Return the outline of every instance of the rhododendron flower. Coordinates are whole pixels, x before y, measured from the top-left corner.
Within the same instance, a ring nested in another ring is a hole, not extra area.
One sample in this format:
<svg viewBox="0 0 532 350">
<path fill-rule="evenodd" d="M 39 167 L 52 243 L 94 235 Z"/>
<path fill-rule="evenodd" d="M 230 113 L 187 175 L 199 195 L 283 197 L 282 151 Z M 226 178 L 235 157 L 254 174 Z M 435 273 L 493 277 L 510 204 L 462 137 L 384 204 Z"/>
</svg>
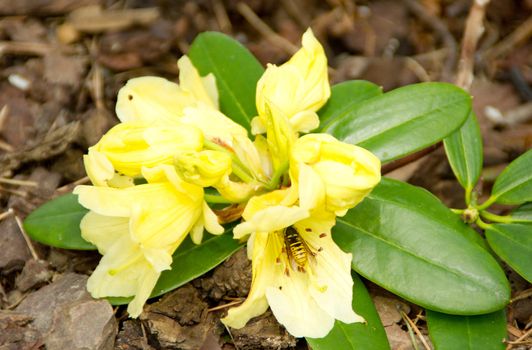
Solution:
<svg viewBox="0 0 532 350">
<path fill-rule="evenodd" d="M 91 211 L 83 218 L 81 225 L 82 237 L 96 246 L 103 257 L 98 266 L 88 281 L 88 290 L 95 298 L 114 296 L 128 297 L 135 296 L 128 306 L 128 311 L 132 317 L 137 317 L 142 310 L 142 306 L 148 298 L 161 272 L 170 268 L 173 253 L 189 232 L 195 242 L 199 242 L 204 229 L 214 234 L 223 234 L 223 227 L 218 224 L 216 216 L 203 200 L 203 188 L 181 180 L 172 166 L 162 165 L 152 169 L 142 168 L 142 174 L 149 183 L 121 189 L 95 186 L 78 186 L 73 192 L 79 196 L 80 203 Z"/>
<path fill-rule="evenodd" d="M 336 320 L 351 323 L 364 321 L 352 309 L 351 255 L 342 251 L 331 238 L 331 228 L 335 225 L 336 215 L 341 215 L 361 201 L 380 180 L 380 160 L 365 149 L 338 141 L 333 136 L 322 134 L 309 134 L 299 138 L 299 132 L 307 132 L 317 127 L 319 123 L 316 112 L 328 99 L 330 91 L 327 75 L 327 60 L 320 45 L 309 30 L 303 36 L 303 48 L 281 67 L 269 66 L 257 85 L 257 107 L 259 114 L 252 122 L 253 133 L 266 132 L 266 140 L 274 169 L 273 180 L 277 179 L 287 186 L 249 199 L 242 216 L 245 221 L 234 228 L 234 238 L 240 239 L 249 235 L 248 256 L 252 261 L 252 284 L 250 292 L 243 304 L 228 311 L 228 315 L 222 321 L 229 326 L 241 329 L 250 318 L 263 314 L 269 306 L 277 319 L 293 336 L 318 338 L 323 337 L 330 331 Z"/>
</svg>

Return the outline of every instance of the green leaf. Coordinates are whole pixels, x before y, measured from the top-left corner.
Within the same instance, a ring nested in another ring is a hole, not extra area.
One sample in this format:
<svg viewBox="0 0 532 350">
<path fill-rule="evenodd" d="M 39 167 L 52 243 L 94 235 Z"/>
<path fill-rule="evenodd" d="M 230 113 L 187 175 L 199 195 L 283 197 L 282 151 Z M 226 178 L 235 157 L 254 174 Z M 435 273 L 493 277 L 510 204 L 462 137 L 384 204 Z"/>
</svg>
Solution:
<svg viewBox="0 0 532 350">
<path fill-rule="evenodd" d="M 397 181 L 384 178 L 381 182 L 363 202 L 351 210 L 342 218 L 338 218 L 333 237 L 342 249 L 353 254 L 352 266 L 358 273 L 377 284 L 410 301 L 429 309 L 452 314 L 473 315 L 486 313 L 501 309 L 508 303 L 510 295 L 509 284 L 503 271 L 496 261 L 472 236 L 475 232 L 455 215 L 434 196 L 427 191 L 417 187 Z"/>
<path fill-rule="evenodd" d="M 465 123 L 456 131 L 444 139 L 445 150 L 452 169 L 458 181 L 469 194 L 476 184 L 481 174 L 483 159 L 483 153 L 482 138 L 479 125 L 475 114 L 471 111 Z"/>
<path fill-rule="evenodd" d="M 509 164 L 506 168 L 497 178 L 494 184 L 491 197 L 495 202 L 504 204 L 517 205 L 526 202 L 532 201 L 532 148 Z"/>
<path fill-rule="evenodd" d="M 193 42 L 188 53 L 191 60 L 202 76 L 212 72 L 215 76 L 220 98 L 220 108 L 223 113 L 249 130 L 251 119 L 257 115 L 255 104 L 255 95 L 257 82 L 265 70 L 251 53 L 237 41 L 221 33 L 215 32 L 206 32 L 197 36 Z"/>
<path fill-rule="evenodd" d="M 509 265 L 520 275 L 532 284 L 532 226 L 523 224 L 492 224 L 486 231 L 486 236 L 489 244 L 495 253 Z"/>
<path fill-rule="evenodd" d="M 150 297 L 156 297 L 175 289 L 202 275 L 218 265 L 238 250 L 243 244 L 232 238 L 232 227 L 223 234 L 218 236 L 206 234 L 203 242 L 199 245 L 194 244 L 188 237 L 173 254 L 173 261 L 170 270 L 163 271 Z M 109 297 L 108 300 L 114 305 L 118 305 L 127 304 L 133 298 L 127 297 Z"/>
<path fill-rule="evenodd" d="M 427 310 L 426 314 L 430 337 L 435 347 L 435 350 L 504 350 L 506 346 L 502 340 L 507 336 L 505 310 L 500 310 L 489 314 L 474 316 L 457 316 L 444 314 L 433 311 Z"/>
<path fill-rule="evenodd" d="M 347 114 L 361 102 L 368 99 L 382 94 L 382 88 L 377 85 L 367 81 L 361 80 L 353 80 L 340 83 L 331 87 L 331 96 L 327 102 L 318 112 L 320 119 L 320 129 L 326 128 L 328 123 L 334 120 L 343 118 Z"/>
<path fill-rule="evenodd" d="M 345 349 L 362 350 L 370 349 L 375 350 L 389 350 L 390 348 L 385 331 L 371 299 L 363 283 L 357 275 L 353 274 L 354 285 L 353 288 L 353 310 L 364 318 L 367 323 L 358 323 L 346 324 L 336 320 L 334 327 L 326 337 L 322 338 L 306 338 L 309 345 L 315 350 Z"/>
<path fill-rule="evenodd" d="M 515 222 L 530 223 L 532 223 L 532 203 L 526 203 L 512 211 L 510 216 Z"/>
<path fill-rule="evenodd" d="M 88 250 L 93 250 L 97 248 L 81 237 L 80 222 L 83 216 L 89 211 L 78 203 L 78 196 L 71 194 L 67 194 L 56 198 L 44 204 L 31 213 L 25 220 L 23 225 L 25 230 L 32 239 L 41 243 L 51 246 L 65 249 Z"/>
<path fill-rule="evenodd" d="M 443 83 L 420 83 L 399 88 L 376 97 L 364 101 L 358 104 L 341 118 L 336 119 L 329 123 L 325 131 L 343 141 L 361 146 L 375 153 L 384 163 L 402 157 L 438 142 L 450 134 L 463 124 L 467 117 L 471 108 L 471 97 L 463 90 L 451 84 Z"/>
</svg>

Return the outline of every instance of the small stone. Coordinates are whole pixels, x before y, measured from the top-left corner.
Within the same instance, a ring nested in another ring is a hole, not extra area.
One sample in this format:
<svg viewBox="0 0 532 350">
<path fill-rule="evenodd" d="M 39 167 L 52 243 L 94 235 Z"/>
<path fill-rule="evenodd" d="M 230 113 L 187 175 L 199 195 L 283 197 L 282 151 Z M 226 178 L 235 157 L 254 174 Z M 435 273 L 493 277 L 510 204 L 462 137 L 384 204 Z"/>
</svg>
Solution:
<svg viewBox="0 0 532 350">
<path fill-rule="evenodd" d="M 34 318 L 33 324 L 42 334 L 46 334 L 51 328 L 54 314 L 54 310 L 61 308 L 63 305 L 71 303 L 75 301 L 85 301 L 94 300 L 86 290 L 87 276 L 71 273 L 67 273 L 52 283 L 28 295 L 15 310 L 29 315 Z"/>
<path fill-rule="evenodd" d="M 114 343 L 118 328 L 111 305 L 105 300 L 81 300 L 66 304 L 55 310 L 51 330 L 47 335 L 45 339 L 45 344 L 48 349 L 60 349 L 83 350 L 87 349 L 102 350 L 110 350 L 114 348 Z"/>
<path fill-rule="evenodd" d="M 52 276 L 52 273 L 47 262 L 42 260 L 36 260 L 32 259 L 27 261 L 20 275 L 17 277 L 15 282 L 18 289 L 24 292 L 32 288 L 36 288 L 41 286 L 50 280 Z"/>
<path fill-rule="evenodd" d="M 37 348 L 36 346 L 40 341 L 41 337 L 40 333 L 31 327 L 32 318 L 28 315 L 22 313 L 4 310 L 0 310 L 0 349 L 26 349 Z"/>
<path fill-rule="evenodd" d="M 13 216 L 9 216 L 0 222 L 0 251 L 2 252 L 0 255 L 0 271 L 7 273 L 22 269 L 26 261 L 31 258 L 30 252 Z"/>
</svg>

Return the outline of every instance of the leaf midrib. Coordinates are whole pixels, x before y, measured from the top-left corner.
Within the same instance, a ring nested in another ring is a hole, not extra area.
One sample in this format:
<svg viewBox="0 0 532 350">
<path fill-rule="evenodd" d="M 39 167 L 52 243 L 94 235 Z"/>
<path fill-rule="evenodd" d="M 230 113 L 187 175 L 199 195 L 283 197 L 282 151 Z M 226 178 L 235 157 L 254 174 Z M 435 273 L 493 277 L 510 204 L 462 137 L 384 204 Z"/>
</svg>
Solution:
<svg viewBox="0 0 532 350">
<path fill-rule="evenodd" d="M 390 127 L 381 130 L 377 133 L 365 139 L 357 140 L 357 145 L 363 142 L 367 142 L 372 139 L 376 137 L 380 137 L 381 135 L 386 133 L 394 129 L 399 128 L 409 123 L 422 118 L 429 114 L 431 114 L 435 111 L 442 111 L 442 108 L 446 108 L 451 105 L 455 104 L 455 102 L 461 100 L 466 100 L 458 97 L 453 100 L 441 106 L 436 108 L 432 108 L 424 113 L 419 114 L 400 123 L 391 125 L 392 124 L 385 124 Z M 324 131 L 328 133 L 331 125 L 330 123 Z M 381 97 L 386 95 L 380 95 L 375 98 Z M 359 113 L 354 113 L 357 114 Z"/>
<path fill-rule="evenodd" d="M 341 219 L 338 219 L 338 221 L 357 230 L 361 231 L 374 238 L 381 241 L 394 248 L 427 263 L 428 264 L 436 267 L 453 275 L 460 277 L 460 279 L 464 279 L 473 282 L 475 286 L 480 286 L 481 288 L 490 292 L 493 290 L 481 284 L 479 284 L 477 280 L 471 278 L 471 276 L 467 275 L 460 274 L 460 273 L 451 269 L 445 268 L 444 266 L 440 265 L 433 261 L 429 260 L 424 257 L 417 255 L 412 252 L 405 249 L 395 243 L 396 242 L 387 241 L 381 237 L 374 235 L 370 232 L 366 230 L 356 226 Z M 391 288 L 389 289 L 393 290 L 396 288 Z"/>
</svg>

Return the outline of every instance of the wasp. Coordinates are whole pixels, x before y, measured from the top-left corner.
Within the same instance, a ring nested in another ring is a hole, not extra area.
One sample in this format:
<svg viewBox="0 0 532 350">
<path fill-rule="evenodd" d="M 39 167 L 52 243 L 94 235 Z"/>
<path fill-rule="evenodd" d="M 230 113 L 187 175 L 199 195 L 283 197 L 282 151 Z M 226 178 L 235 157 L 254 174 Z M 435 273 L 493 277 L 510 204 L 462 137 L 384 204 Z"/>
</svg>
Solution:
<svg viewBox="0 0 532 350">
<path fill-rule="evenodd" d="M 315 256 L 315 254 L 309 247 L 305 241 L 293 227 L 288 227 L 284 232 L 284 241 L 286 248 L 287 255 L 294 268 L 294 262 L 297 266 L 297 270 L 301 272 L 305 272 L 304 266 L 308 261 L 310 256 Z"/>
</svg>

